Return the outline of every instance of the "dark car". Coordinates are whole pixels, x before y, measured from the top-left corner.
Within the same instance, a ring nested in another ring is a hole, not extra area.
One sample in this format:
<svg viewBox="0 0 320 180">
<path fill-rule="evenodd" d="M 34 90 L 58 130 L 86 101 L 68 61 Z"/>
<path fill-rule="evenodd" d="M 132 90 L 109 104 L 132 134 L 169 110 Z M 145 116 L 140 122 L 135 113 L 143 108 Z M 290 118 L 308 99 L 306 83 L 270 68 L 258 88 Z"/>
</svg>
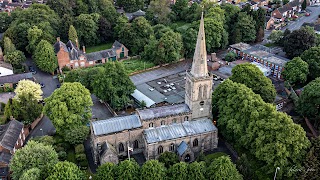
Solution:
<svg viewBox="0 0 320 180">
<path fill-rule="evenodd" d="M 58 83 L 57 88 L 60 88 L 60 84 L 59 85 Z"/>
<path fill-rule="evenodd" d="M 32 74 L 36 74 L 37 73 L 33 66 L 29 66 L 29 72 L 32 72 Z"/>
</svg>

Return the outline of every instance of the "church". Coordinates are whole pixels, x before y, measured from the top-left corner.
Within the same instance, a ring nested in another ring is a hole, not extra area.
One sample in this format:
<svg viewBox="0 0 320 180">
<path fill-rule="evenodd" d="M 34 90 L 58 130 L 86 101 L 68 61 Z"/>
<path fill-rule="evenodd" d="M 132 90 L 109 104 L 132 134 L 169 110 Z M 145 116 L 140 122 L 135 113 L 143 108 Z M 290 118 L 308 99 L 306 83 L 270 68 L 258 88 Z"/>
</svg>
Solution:
<svg viewBox="0 0 320 180">
<path fill-rule="evenodd" d="M 202 14 L 191 70 L 186 73 L 185 103 L 138 110 L 132 115 L 117 117 L 91 122 L 91 143 L 93 155 L 96 164 L 103 164 L 107 162 L 119 163 L 119 157 L 127 157 L 129 150 L 131 154 L 144 153 L 146 160 L 157 159 L 163 152 L 167 151 L 176 152 L 181 161 L 189 162 L 194 160 L 199 153 L 214 150 L 218 145 L 218 130 L 212 121 L 211 102 L 212 104 L 212 89 L 213 77 L 208 73 L 207 64 L 207 57 L 203 16 Z"/>
</svg>

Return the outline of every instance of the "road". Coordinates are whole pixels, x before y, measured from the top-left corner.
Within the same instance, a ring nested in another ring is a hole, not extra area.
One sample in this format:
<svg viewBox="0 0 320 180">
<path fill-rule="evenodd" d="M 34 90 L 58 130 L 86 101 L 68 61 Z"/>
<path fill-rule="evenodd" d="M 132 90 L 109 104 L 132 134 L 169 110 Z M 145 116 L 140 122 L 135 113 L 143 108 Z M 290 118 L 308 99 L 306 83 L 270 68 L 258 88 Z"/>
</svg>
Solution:
<svg viewBox="0 0 320 180">
<path fill-rule="evenodd" d="M 307 6 L 307 11 L 311 12 L 310 15 L 311 16 L 305 16 L 299 17 L 296 21 L 292 21 L 288 23 L 289 24 L 281 29 L 283 31 L 285 31 L 285 29 L 289 29 L 291 31 L 295 30 L 300 29 L 301 26 L 305 23 L 311 23 L 316 21 L 320 12 L 320 6 L 316 7 L 313 7 L 309 6 L 308 8 Z M 271 33 L 271 30 L 265 30 L 265 33 L 264 40 L 268 40 L 267 39 Z"/>
</svg>

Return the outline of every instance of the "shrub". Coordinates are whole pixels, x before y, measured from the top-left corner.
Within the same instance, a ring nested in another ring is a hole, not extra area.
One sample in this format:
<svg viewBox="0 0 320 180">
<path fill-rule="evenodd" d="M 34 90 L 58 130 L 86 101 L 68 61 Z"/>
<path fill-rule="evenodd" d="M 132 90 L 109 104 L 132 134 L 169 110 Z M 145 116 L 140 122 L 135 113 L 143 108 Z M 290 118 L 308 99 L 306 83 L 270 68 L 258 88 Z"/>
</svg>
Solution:
<svg viewBox="0 0 320 180">
<path fill-rule="evenodd" d="M 58 157 L 60 161 L 63 161 L 67 159 L 67 153 L 65 151 L 61 151 L 58 153 Z"/>
<path fill-rule="evenodd" d="M 235 61 L 237 56 L 237 54 L 233 52 L 228 52 L 225 57 L 225 60 L 229 62 Z"/>
<path fill-rule="evenodd" d="M 83 153 L 79 154 L 76 154 L 76 160 L 81 162 L 82 161 L 86 160 L 86 155 Z"/>
<path fill-rule="evenodd" d="M 86 160 L 82 161 L 78 164 L 82 167 L 87 167 L 88 165 L 88 161 Z"/>
<path fill-rule="evenodd" d="M 84 145 L 82 144 L 78 144 L 80 145 L 76 145 L 75 148 L 75 154 L 79 154 L 84 153 Z"/>
</svg>

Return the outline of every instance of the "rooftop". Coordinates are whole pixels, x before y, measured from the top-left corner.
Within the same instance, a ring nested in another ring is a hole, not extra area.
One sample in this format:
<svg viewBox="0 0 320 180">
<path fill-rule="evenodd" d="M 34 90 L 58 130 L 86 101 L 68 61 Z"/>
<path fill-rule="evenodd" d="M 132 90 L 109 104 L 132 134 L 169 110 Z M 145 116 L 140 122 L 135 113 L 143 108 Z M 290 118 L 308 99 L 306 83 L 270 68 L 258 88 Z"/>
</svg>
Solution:
<svg viewBox="0 0 320 180">
<path fill-rule="evenodd" d="M 173 105 L 157 107 L 148 109 L 141 110 L 137 110 L 141 120 L 146 120 L 159 118 L 166 117 L 173 115 L 177 115 L 191 112 L 187 104 L 177 104 L 177 105 Z"/>
<path fill-rule="evenodd" d="M 7 123 L 8 124 L 2 125 L 0 127 L 0 146 L 9 150 L 12 151 L 18 139 L 24 124 L 16 120 L 12 120 Z"/>
<path fill-rule="evenodd" d="M 94 134 L 98 136 L 99 135 L 112 134 L 110 133 L 120 132 L 124 130 L 132 129 L 137 128 L 142 126 L 141 122 L 138 116 L 136 115 L 128 115 L 130 116 L 125 116 L 110 118 L 105 120 L 101 120 L 92 122 L 92 126 L 93 128 Z"/>
<path fill-rule="evenodd" d="M 5 76 L 1 76 L 0 79 L 0 84 L 9 83 L 17 83 L 21 80 L 26 79 L 33 79 L 33 76 L 31 72 L 28 73 L 16 74 Z"/>
<path fill-rule="evenodd" d="M 217 131 L 217 129 L 214 125 L 210 119 L 204 118 L 199 119 L 190 121 L 186 121 L 182 123 L 173 124 L 154 128 L 145 129 L 144 131 L 144 135 L 147 142 L 148 143 L 154 143 L 163 141 L 173 139 L 179 138 L 192 135 L 195 135 L 207 132 Z"/>
</svg>

